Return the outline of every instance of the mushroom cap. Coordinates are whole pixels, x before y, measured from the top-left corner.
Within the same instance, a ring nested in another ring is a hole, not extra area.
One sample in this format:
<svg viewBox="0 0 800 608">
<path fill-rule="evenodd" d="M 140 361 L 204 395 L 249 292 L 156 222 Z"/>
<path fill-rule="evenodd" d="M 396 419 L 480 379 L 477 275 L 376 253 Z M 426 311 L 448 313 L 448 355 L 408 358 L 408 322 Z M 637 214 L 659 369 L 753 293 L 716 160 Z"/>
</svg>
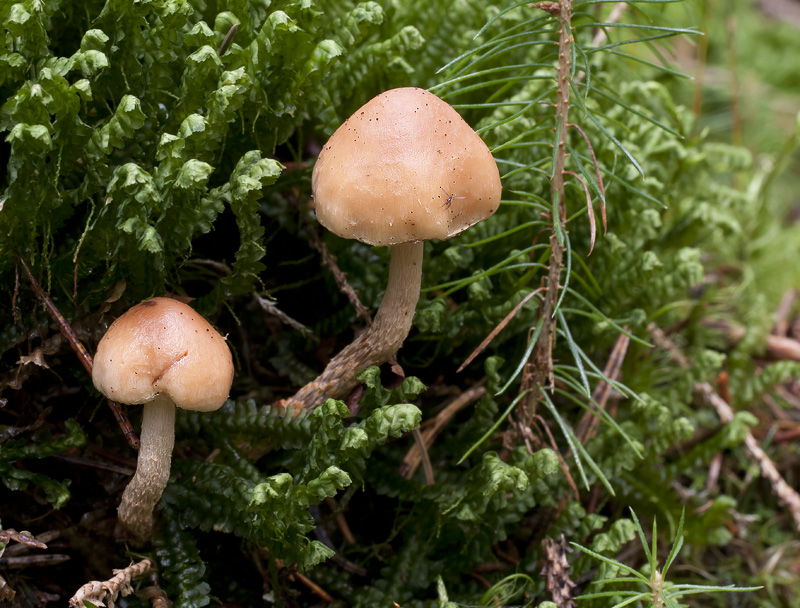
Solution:
<svg viewBox="0 0 800 608">
<path fill-rule="evenodd" d="M 365 104 L 337 129 L 322 149 L 313 169 L 312 182 L 317 218 L 321 224 L 341 237 L 352 238 L 377 246 L 432 239 L 447 239 L 492 215 L 498 209 L 501 193 L 501 184 L 498 168 L 487 145 L 451 106 L 430 92 L 417 88 L 400 88 L 383 92 Z"/>
<path fill-rule="evenodd" d="M 233 377 L 233 366 L 231 352 L 225 340 L 202 316 L 189 306 L 174 299 L 157 297 L 136 305 L 115 320 L 99 343 L 94 360 L 92 377 L 95 387 L 110 399 L 128 404 L 140 404 L 150 402 L 161 394 L 167 394 L 178 407 L 191 410 L 206 411 L 218 409 L 227 400 Z"/>
</svg>

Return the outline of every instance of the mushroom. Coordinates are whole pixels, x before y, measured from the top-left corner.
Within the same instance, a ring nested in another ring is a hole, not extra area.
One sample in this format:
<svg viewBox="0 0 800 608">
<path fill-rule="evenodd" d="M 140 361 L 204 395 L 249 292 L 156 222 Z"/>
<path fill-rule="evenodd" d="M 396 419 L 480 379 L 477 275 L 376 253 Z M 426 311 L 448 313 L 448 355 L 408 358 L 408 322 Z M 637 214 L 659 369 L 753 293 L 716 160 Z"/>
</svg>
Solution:
<svg viewBox="0 0 800 608">
<path fill-rule="evenodd" d="M 365 104 L 337 129 L 322 149 L 313 169 L 312 186 L 317 218 L 322 225 L 341 237 L 354 238 L 374 246 L 392 246 L 387 289 L 372 325 L 333 359 L 319 377 L 282 404 L 297 411 L 319 406 L 326 398 L 343 396 L 357 384 L 355 376 L 366 367 L 379 365 L 394 356 L 409 333 L 420 291 L 424 240 L 448 239 L 492 215 L 498 209 L 502 188 L 498 168 L 486 144 L 452 107 L 432 93 L 418 88 L 400 88 L 384 92 Z"/>
<path fill-rule="evenodd" d="M 201 411 L 218 410 L 228 397 L 233 377 L 232 356 L 225 340 L 205 319 L 189 306 L 174 299 L 157 297 L 138 304 L 116 319 L 99 343 L 94 360 L 92 377 L 95 387 L 108 398 L 127 404 L 144 404 L 140 447 L 135 475 L 124 491 L 118 513 L 120 522 L 139 541 L 151 536 L 154 521 L 153 511 L 168 481 L 174 440 L 175 407 Z"/>
</svg>

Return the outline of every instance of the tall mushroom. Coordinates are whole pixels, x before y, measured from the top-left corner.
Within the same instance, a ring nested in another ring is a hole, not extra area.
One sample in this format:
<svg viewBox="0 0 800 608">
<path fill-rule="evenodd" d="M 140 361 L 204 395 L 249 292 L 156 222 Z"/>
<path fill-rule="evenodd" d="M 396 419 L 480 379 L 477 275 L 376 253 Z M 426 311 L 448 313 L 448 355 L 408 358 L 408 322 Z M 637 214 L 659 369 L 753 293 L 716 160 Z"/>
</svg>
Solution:
<svg viewBox="0 0 800 608">
<path fill-rule="evenodd" d="M 153 511 L 168 482 L 174 439 L 175 407 L 201 411 L 217 410 L 227 399 L 233 379 L 232 357 L 225 340 L 205 319 L 189 306 L 173 299 L 158 297 L 143 302 L 131 308 L 112 324 L 98 345 L 92 373 L 93 383 L 98 390 L 110 399 L 128 404 L 144 404 L 140 448 L 135 475 L 124 491 L 118 513 L 121 522 L 136 539 L 143 540 L 151 536 L 154 520 Z"/>
<path fill-rule="evenodd" d="M 450 238 L 493 214 L 499 206 L 501 186 L 498 168 L 487 145 L 450 105 L 429 92 L 418 88 L 400 88 L 384 92 L 365 104 L 337 129 L 322 149 L 313 170 L 312 185 L 317 218 L 322 225 L 341 237 L 355 238 L 372 246 L 392 246 L 387 289 L 372 325 L 333 359 L 319 377 L 282 404 L 297 411 L 319 406 L 326 398 L 343 396 L 356 385 L 355 375 L 367 367 L 384 363 L 398 351 L 410 330 L 420 291 L 424 240 Z"/>
</svg>

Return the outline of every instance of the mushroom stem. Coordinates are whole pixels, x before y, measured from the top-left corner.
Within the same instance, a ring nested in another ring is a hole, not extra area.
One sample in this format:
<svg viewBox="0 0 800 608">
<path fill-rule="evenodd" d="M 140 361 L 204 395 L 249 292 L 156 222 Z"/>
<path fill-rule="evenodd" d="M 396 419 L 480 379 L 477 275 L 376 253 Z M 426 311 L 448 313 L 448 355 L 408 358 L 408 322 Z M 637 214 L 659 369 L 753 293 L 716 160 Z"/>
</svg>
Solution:
<svg viewBox="0 0 800 608">
<path fill-rule="evenodd" d="M 359 383 L 354 377 L 369 366 L 382 364 L 396 354 L 410 331 L 420 291 L 424 245 L 422 241 L 392 245 L 387 289 L 372 325 L 331 360 L 320 376 L 302 388 L 292 397 L 284 401 L 284 406 L 293 409 L 296 416 L 303 409 L 312 409 L 322 404 L 329 398 L 343 397 Z"/>
<path fill-rule="evenodd" d="M 124 491 L 118 511 L 119 520 L 123 525 L 136 539 L 145 540 L 151 536 L 154 523 L 153 511 L 163 492 L 169 478 L 172 452 L 174 443 L 175 404 L 168 395 L 160 394 L 152 401 L 144 405 L 143 420 L 140 438 L 141 444 L 138 457 L 136 473 Z"/>
</svg>

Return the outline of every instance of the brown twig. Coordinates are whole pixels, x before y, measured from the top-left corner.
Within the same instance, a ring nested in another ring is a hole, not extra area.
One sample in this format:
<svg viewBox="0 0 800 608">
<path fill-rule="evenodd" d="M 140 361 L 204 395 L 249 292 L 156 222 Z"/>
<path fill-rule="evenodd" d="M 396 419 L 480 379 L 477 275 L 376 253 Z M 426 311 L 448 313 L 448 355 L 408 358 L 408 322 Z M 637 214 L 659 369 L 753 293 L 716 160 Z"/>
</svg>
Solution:
<svg viewBox="0 0 800 608">
<path fill-rule="evenodd" d="M 318 343 L 320 339 L 307 327 L 284 312 L 280 310 L 275 302 L 256 293 L 254 297 L 257 303 L 262 309 L 266 313 L 275 317 L 285 324 L 291 327 L 303 335 L 304 337 L 309 338 Z"/>
<path fill-rule="evenodd" d="M 485 394 L 486 390 L 484 386 L 485 379 L 482 379 L 479 383 L 464 392 L 453 400 L 432 419 L 426 422 L 425 427 L 420 433 L 426 450 L 430 448 L 438 435 L 459 411 L 474 401 L 478 400 Z M 422 461 L 423 457 L 421 448 L 415 443 L 406 455 L 399 468 L 400 474 L 406 479 L 411 479 Z"/>
<path fill-rule="evenodd" d="M 759 445 L 752 433 L 747 432 L 744 442 L 747 449 L 758 463 L 762 473 L 770 482 L 774 493 L 782 504 L 788 509 L 794 520 L 796 527 L 800 532 L 800 495 L 792 487 L 787 484 L 772 461 Z M 716 411 L 723 424 L 728 424 L 734 419 L 734 411 L 723 398 L 718 395 L 708 383 L 696 383 L 695 389 Z M 658 327 L 651 323 L 648 328 L 655 344 L 660 347 L 667 349 L 673 360 L 683 367 L 689 367 L 689 361 Z"/>
<path fill-rule="evenodd" d="M 775 312 L 775 323 L 771 332 L 773 335 L 786 337 L 790 326 L 789 319 L 793 306 L 797 299 L 797 289 L 791 288 L 784 293 Z"/>
<path fill-rule="evenodd" d="M 0 601 L 12 601 L 16 595 L 16 591 L 9 586 L 4 578 L 0 575 Z"/>
<path fill-rule="evenodd" d="M 151 608 L 170 608 L 171 604 L 165 592 L 160 586 L 158 582 L 158 575 L 155 569 L 151 571 L 149 578 L 152 586 L 140 590 L 136 595 L 141 599 L 151 601 Z"/>
<path fill-rule="evenodd" d="M 135 468 L 122 467 L 107 463 L 100 462 L 85 458 L 61 454 L 54 454 L 53 458 L 81 466 L 85 466 L 108 471 L 127 476 L 133 476 L 135 472 Z"/>
<path fill-rule="evenodd" d="M 222 56 L 225 54 L 233 40 L 234 37 L 238 30 L 239 23 L 233 24 L 224 38 L 218 50 L 218 56 Z"/>
<path fill-rule="evenodd" d="M 542 287 L 531 292 L 524 297 L 489 334 L 481 343 L 467 358 L 456 371 L 459 373 L 473 361 L 489 344 L 516 315 L 523 306 L 535 295 L 545 290 Z"/>
<path fill-rule="evenodd" d="M 800 361 L 800 341 L 784 336 L 768 334 L 765 341 L 765 354 L 772 359 Z M 743 339 L 746 333 L 745 328 L 723 320 L 705 320 L 706 325 L 723 331 L 731 342 L 737 343 Z"/>
<path fill-rule="evenodd" d="M 625 2 L 616 2 L 611 12 L 605 22 L 608 23 L 615 23 L 619 21 L 629 5 Z M 592 41 L 592 47 L 596 48 L 602 45 L 608 38 L 608 34 L 606 28 L 599 28 L 595 34 Z M 582 70 L 576 74 L 575 81 L 577 83 L 581 83 L 586 76 L 586 72 Z"/>
<path fill-rule="evenodd" d="M 603 372 L 604 376 L 614 381 L 619 380 L 621 368 L 631 339 L 626 334 L 620 334 L 615 343 Z M 583 415 L 576 429 L 576 439 L 583 444 L 595 434 L 600 421 L 598 414 L 588 410 Z M 600 410 L 604 409 L 611 393 L 611 386 L 607 381 L 602 381 L 595 388 L 592 395 L 592 399 Z"/>
<path fill-rule="evenodd" d="M 748 432 L 745 436 L 744 442 L 747 449 L 758 463 L 762 473 L 770 482 L 774 493 L 782 504 L 788 509 L 795 522 L 796 528 L 800 532 L 800 494 L 787 484 L 768 455 L 762 449 L 752 434 Z M 730 406 L 718 395 L 708 383 L 698 383 L 694 388 L 717 412 L 722 422 L 727 424 L 733 420 L 734 413 Z"/>
<path fill-rule="evenodd" d="M 372 324 L 372 318 L 370 312 L 361 302 L 356 291 L 349 283 L 346 274 L 337 266 L 336 257 L 329 252 L 326 245 L 320 238 L 316 230 L 310 227 L 308 230 L 310 245 L 319 252 L 324 266 L 326 266 L 333 276 L 336 283 L 342 293 L 344 293 L 354 308 L 358 317 L 362 318 L 368 327 Z"/>
<path fill-rule="evenodd" d="M 556 454 L 560 464 L 561 468 L 570 487 L 572 489 L 575 500 L 579 500 L 580 496 L 578 488 L 569 470 L 569 468 L 564 457 L 561 453 L 549 427 L 544 419 L 540 415 L 536 414 L 534 416 L 534 422 L 537 422 L 543 429 L 548 437 L 552 449 Z"/>
<path fill-rule="evenodd" d="M 294 570 L 290 570 L 284 566 L 283 561 L 277 558 L 276 557 L 275 562 L 279 569 L 284 569 L 288 574 L 288 579 L 291 581 L 298 581 L 305 586 L 325 603 L 328 604 L 333 603 L 334 598 L 315 582 L 306 576 Z"/>
<path fill-rule="evenodd" d="M 800 6 L 794 0 L 755 0 L 755 3 L 765 16 L 782 21 L 795 27 L 800 29 Z"/>
<path fill-rule="evenodd" d="M 430 486 L 435 484 L 433 469 L 425 442 L 419 429 L 417 428 L 412 430 L 412 435 L 414 439 L 416 447 L 419 449 L 421 456 L 421 460 L 423 467 L 426 484 Z"/>
<path fill-rule="evenodd" d="M 20 283 L 19 274 L 19 267 L 18 263 L 15 263 L 15 280 L 11 303 L 12 309 L 12 317 L 14 322 L 17 323 L 19 322 L 19 316 L 17 308 L 17 301 L 19 294 Z"/>
<path fill-rule="evenodd" d="M 91 377 L 93 362 L 91 355 L 77 337 L 69 324 L 52 301 L 42 289 L 34 277 L 24 260 L 20 257 L 18 261 L 22 266 L 28 278 L 34 292 L 44 305 L 46 309 L 58 326 L 61 332 Z M 107 401 L 130 446 L 138 450 L 140 442 L 129 421 L 119 404 L 109 399 Z"/>
<path fill-rule="evenodd" d="M 325 504 L 329 507 L 334 516 L 334 520 L 346 543 L 350 545 L 355 545 L 356 541 L 354 536 L 344 515 L 338 504 L 334 498 L 329 497 L 325 499 Z"/>
<path fill-rule="evenodd" d="M 615 23 L 619 21 L 629 5 L 625 2 L 616 2 L 608 18 L 606 19 L 606 23 Z M 595 35 L 592 41 L 592 47 L 597 47 L 603 44 L 608 39 L 608 35 L 605 28 L 600 28 Z"/>
<path fill-rule="evenodd" d="M 682 367 L 686 368 L 690 367 L 690 362 L 683 353 L 665 333 L 665 332 L 654 323 L 650 323 L 647 327 L 649 333 L 654 344 L 669 354 L 671 360 Z"/>
<path fill-rule="evenodd" d="M 62 554 L 50 554 L 46 555 L 36 555 L 16 557 L 4 557 L 0 558 L 0 566 L 7 568 L 24 568 L 42 566 L 49 566 L 59 564 L 70 560 L 70 556 Z"/>
</svg>

